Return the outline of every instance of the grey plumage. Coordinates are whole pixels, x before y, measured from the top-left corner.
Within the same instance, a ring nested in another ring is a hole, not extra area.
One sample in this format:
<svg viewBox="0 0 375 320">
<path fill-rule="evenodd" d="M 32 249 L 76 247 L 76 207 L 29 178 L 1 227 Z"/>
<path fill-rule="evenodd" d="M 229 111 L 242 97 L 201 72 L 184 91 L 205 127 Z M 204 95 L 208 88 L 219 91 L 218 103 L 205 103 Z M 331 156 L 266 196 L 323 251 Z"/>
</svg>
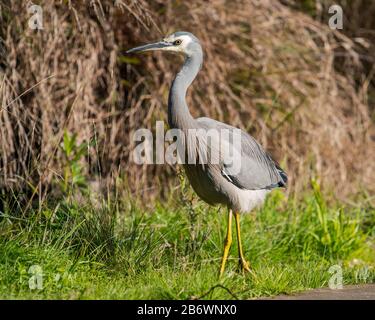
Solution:
<svg viewBox="0 0 375 320">
<path fill-rule="evenodd" d="M 254 138 L 244 131 L 237 135 L 238 129 L 224 123 L 205 117 L 194 119 L 190 113 L 185 98 L 187 90 L 200 70 L 203 60 L 203 52 L 199 40 L 189 32 L 177 32 L 160 41 L 135 48 L 127 52 L 133 52 L 155 50 L 171 51 L 184 54 L 185 58 L 184 65 L 173 81 L 169 94 L 168 107 L 168 121 L 171 128 L 180 129 L 184 137 L 182 147 L 178 149 L 181 157 L 185 155 L 194 162 L 185 161 L 184 165 L 185 171 L 193 188 L 201 199 L 210 204 L 224 204 L 229 208 L 227 234 L 220 270 L 220 276 L 223 274 L 232 239 L 231 233 L 232 213 L 234 212 L 236 223 L 240 265 L 243 270 L 250 271 L 249 265 L 244 257 L 241 242 L 240 232 L 239 213 L 251 211 L 254 207 L 263 203 L 267 194 L 271 189 L 279 187 L 287 187 L 287 175 Z M 212 130 L 219 132 L 226 131 L 227 135 L 208 135 Z M 229 146 L 232 151 L 233 157 L 221 151 Z M 208 134 L 191 135 L 191 130 Z M 213 156 L 203 161 L 207 152 Z"/>
<path fill-rule="evenodd" d="M 222 170 L 225 171 L 227 178 L 238 187 L 242 189 L 252 190 L 265 189 L 269 189 L 286 186 L 287 181 L 287 177 L 286 175 L 279 166 L 271 157 L 259 144 L 256 140 L 247 133 L 241 130 L 241 157 L 242 155 L 240 172 L 232 174 L 231 172 L 231 168 L 226 167 L 224 163 Z M 206 129 L 210 129 L 210 128 L 234 130 L 235 128 L 231 126 L 209 118 L 204 117 L 196 119 L 200 125 Z"/>
<path fill-rule="evenodd" d="M 241 139 L 240 150 L 237 150 L 241 163 L 240 170 L 236 172 L 222 159 L 216 164 L 209 163 L 205 165 L 198 164 L 198 158 L 196 164 L 185 164 L 184 167 L 191 184 L 194 189 L 201 198 L 211 204 L 222 203 L 235 210 L 242 212 L 251 210 L 254 206 L 262 202 L 270 189 L 287 186 L 287 175 L 255 139 L 245 132 L 241 130 Z M 192 34 L 188 32 L 176 32 L 159 42 L 132 49 L 128 52 L 159 50 L 182 52 L 185 57 L 185 61 L 180 71 L 176 76 L 171 86 L 168 103 L 168 120 L 170 128 L 179 128 L 187 135 L 189 129 L 218 130 L 225 129 L 232 133 L 236 128 L 224 123 L 205 117 L 194 119 L 191 114 L 186 103 L 185 97 L 188 88 L 195 78 L 201 68 L 203 60 L 203 52 L 199 40 Z M 197 146 L 198 150 L 191 150 L 187 145 L 183 146 L 188 155 L 193 151 L 200 156 L 202 147 L 208 144 L 197 136 L 198 141 Z M 231 143 L 230 139 L 219 143 Z M 176 45 L 176 41 L 181 41 L 180 45 Z"/>
</svg>

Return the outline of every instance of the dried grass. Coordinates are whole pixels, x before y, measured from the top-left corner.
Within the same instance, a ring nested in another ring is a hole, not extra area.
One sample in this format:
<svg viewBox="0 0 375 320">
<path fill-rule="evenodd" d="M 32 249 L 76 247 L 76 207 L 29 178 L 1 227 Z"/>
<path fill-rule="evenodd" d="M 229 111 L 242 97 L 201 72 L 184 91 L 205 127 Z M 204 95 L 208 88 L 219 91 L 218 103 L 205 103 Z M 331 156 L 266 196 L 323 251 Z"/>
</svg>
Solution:
<svg viewBox="0 0 375 320">
<path fill-rule="evenodd" d="M 44 11 L 44 31 L 35 31 L 27 28 L 27 3 L 0 0 L 0 34 L 5 48 L 0 60 L 0 98 L 2 105 L 0 116 L 0 186 L 5 190 L 26 190 L 29 186 L 50 187 L 54 177 L 59 177 L 62 170 L 62 155 L 59 146 L 63 130 L 78 134 L 79 142 L 95 139 L 96 145 L 89 148 L 83 163 L 91 180 L 101 178 L 104 184 L 111 185 L 121 176 L 135 194 L 157 195 L 166 191 L 174 169 L 166 166 L 137 166 L 129 158 L 133 145 L 131 132 L 142 127 L 153 128 L 156 120 L 166 119 L 166 103 L 169 86 L 181 62 L 179 58 L 160 54 L 144 55 L 138 60 L 121 59 L 122 51 L 134 45 L 161 38 L 163 34 L 179 30 L 191 31 L 201 39 L 205 53 L 205 63 L 187 99 L 194 116 L 209 116 L 238 126 L 250 132 L 286 167 L 291 179 L 291 191 L 300 191 L 311 177 L 318 176 L 325 188 L 335 190 L 338 197 L 352 196 L 362 190 L 375 191 L 375 177 L 373 127 L 369 113 L 368 91 L 369 73 L 362 63 L 361 54 L 366 48 L 366 40 L 356 41 L 275 0 L 197 1 L 191 2 L 131 0 L 114 1 L 40 1 Z M 345 68 L 336 67 L 338 60 Z"/>
</svg>

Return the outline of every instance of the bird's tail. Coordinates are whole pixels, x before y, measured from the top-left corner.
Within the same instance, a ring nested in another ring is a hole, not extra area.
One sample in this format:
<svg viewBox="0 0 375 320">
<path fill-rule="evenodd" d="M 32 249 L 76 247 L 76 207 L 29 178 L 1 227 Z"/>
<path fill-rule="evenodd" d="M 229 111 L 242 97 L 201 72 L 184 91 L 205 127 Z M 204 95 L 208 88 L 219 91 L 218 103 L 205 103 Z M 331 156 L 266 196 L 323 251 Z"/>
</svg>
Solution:
<svg viewBox="0 0 375 320">
<path fill-rule="evenodd" d="M 275 163 L 276 167 L 277 170 L 281 178 L 281 179 L 278 184 L 279 187 L 283 187 L 286 188 L 288 183 L 288 177 L 285 171 L 280 167 L 278 163 Z"/>
</svg>

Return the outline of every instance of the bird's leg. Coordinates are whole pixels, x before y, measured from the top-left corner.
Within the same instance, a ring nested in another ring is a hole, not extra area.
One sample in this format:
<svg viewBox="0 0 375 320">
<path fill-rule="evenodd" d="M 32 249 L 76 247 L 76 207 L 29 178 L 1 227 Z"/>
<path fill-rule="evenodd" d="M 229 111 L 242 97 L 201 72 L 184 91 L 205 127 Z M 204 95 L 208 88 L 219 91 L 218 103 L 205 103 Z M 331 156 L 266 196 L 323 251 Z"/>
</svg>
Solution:
<svg viewBox="0 0 375 320">
<path fill-rule="evenodd" d="M 224 246 L 224 250 L 221 264 L 219 277 L 220 276 L 221 277 L 222 276 L 224 272 L 225 266 L 228 256 L 232 241 L 232 234 L 231 230 L 232 226 L 232 210 L 230 209 L 229 208 L 228 217 L 227 233 Z"/>
<path fill-rule="evenodd" d="M 240 214 L 237 212 L 234 213 L 236 222 L 237 238 L 238 245 L 239 259 L 240 267 L 241 267 L 243 271 L 247 271 L 250 272 L 250 268 L 246 260 L 243 255 L 242 245 L 241 241 L 240 228 Z"/>
</svg>

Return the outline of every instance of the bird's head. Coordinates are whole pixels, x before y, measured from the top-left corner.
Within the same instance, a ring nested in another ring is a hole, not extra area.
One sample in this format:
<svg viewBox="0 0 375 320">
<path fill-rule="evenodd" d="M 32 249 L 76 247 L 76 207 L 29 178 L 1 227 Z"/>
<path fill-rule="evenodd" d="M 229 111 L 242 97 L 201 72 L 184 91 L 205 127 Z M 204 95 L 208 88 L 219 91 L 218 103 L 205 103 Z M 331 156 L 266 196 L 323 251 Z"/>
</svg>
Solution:
<svg viewBox="0 0 375 320">
<path fill-rule="evenodd" d="M 127 51 L 127 53 L 143 52 L 148 51 L 168 51 L 183 54 L 186 56 L 190 56 L 197 52 L 201 52 L 201 46 L 199 40 L 191 33 L 187 32 L 183 32 L 179 31 L 181 32 L 176 32 L 164 38 L 160 41 L 148 44 L 133 48 Z"/>
</svg>

